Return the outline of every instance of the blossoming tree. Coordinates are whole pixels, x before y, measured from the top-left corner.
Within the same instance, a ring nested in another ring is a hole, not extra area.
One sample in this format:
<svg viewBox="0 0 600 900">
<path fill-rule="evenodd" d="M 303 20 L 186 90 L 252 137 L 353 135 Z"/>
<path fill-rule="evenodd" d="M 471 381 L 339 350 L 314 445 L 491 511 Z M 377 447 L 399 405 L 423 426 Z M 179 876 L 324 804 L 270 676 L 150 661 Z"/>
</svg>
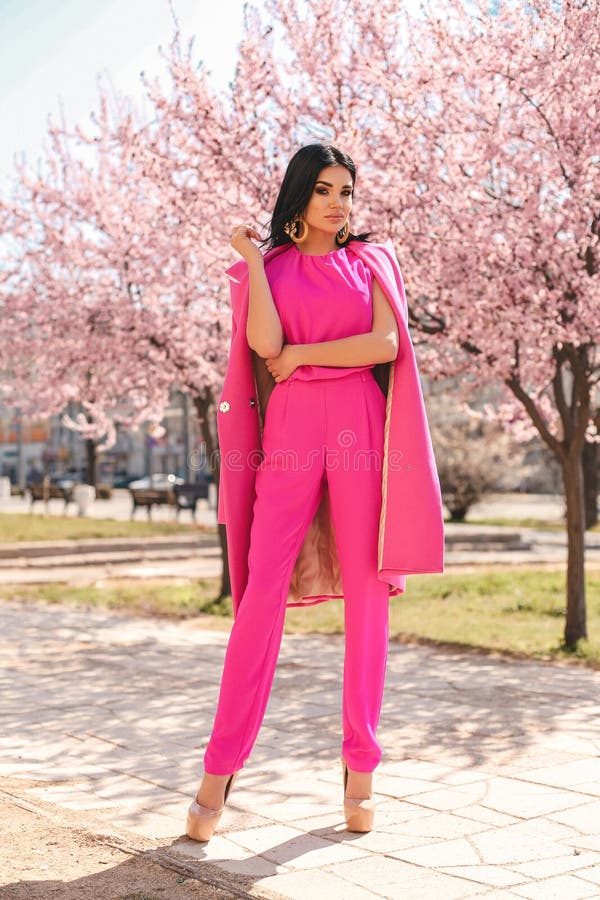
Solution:
<svg viewBox="0 0 600 900">
<path fill-rule="evenodd" d="M 393 236 L 408 284 L 413 323 L 429 340 L 420 357 L 428 376 L 460 376 L 466 391 L 475 383 L 490 382 L 506 387 L 506 401 L 490 413 L 516 428 L 535 428 L 561 464 L 565 487 L 568 539 L 566 645 L 586 636 L 584 552 L 583 452 L 587 442 L 597 441 L 600 313 L 597 114 L 600 85 L 596 37 L 600 31 L 600 6 L 574 2 L 513 4 L 455 0 L 421 7 L 419 14 L 400 13 L 396 3 L 328 0 L 270 0 L 269 13 L 285 49 L 283 59 L 297 86 L 297 114 L 306 116 L 357 155 L 362 165 L 358 200 L 366 203 L 376 232 Z"/>
<path fill-rule="evenodd" d="M 401 12 L 391 0 L 265 0 L 267 14 L 248 8 L 236 75 L 228 98 L 216 95 L 205 72 L 175 38 L 167 55 L 171 90 L 148 84 L 153 120 L 142 127 L 121 106 L 109 117 L 106 97 L 93 135 L 74 133 L 83 156 L 76 156 L 63 128 L 55 130 L 50 173 L 44 180 L 27 179 L 19 204 L 3 208 L 19 261 L 1 286 L 15 380 L 42 404 L 84 398 L 94 429 L 107 430 L 118 406 L 132 402 L 139 419 L 159 410 L 173 382 L 192 391 L 218 482 L 218 454 L 213 454 L 212 410 L 228 352 L 230 319 L 223 270 L 234 258 L 227 244 L 231 226 L 241 220 L 266 221 L 285 162 L 297 145 L 320 136 L 337 141 L 360 164 L 354 228 L 394 239 L 407 282 L 413 326 L 427 341 L 419 348 L 423 371 L 434 377 L 458 376 L 465 388 L 480 381 L 506 387 L 506 401 L 489 413 L 516 428 L 535 428 L 562 466 L 567 509 L 568 547 L 566 645 L 586 636 L 582 459 L 585 447 L 597 439 L 600 317 L 597 110 L 600 82 L 595 36 L 600 32 L 600 6 L 584 2 L 509 4 L 454 0 Z M 0 349 L 0 367 L 6 368 L 7 351 Z M 24 362 L 33 348 L 34 366 Z"/>
</svg>

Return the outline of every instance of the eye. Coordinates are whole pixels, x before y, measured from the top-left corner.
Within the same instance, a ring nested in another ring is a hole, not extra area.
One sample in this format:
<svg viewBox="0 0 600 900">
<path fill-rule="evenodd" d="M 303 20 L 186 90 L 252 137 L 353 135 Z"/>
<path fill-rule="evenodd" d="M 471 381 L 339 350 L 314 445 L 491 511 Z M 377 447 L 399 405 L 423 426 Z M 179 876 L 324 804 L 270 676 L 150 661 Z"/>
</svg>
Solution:
<svg viewBox="0 0 600 900">
<path fill-rule="evenodd" d="M 317 187 L 316 189 L 316 193 L 321 194 L 327 194 L 328 192 L 328 190 L 326 188 L 322 187 Z"/>
</svg>

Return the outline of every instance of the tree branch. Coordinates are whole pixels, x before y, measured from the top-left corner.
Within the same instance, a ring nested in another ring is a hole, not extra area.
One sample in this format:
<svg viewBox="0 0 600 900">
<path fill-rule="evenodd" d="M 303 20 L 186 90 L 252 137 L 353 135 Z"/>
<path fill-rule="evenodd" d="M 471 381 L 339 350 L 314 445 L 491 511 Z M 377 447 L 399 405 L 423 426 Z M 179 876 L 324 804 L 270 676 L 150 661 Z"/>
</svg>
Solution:
<svg viewBox="0 0 600 900">
<path fill-rule="evenodd" d="M 537 406 L 534 401 L 527 393 L 522 386 L 519 379 L 515 374 L 506 379 L 505 383 L 515 396 L 524 406 L 540 435 L 544 441 L 552 451 L 561 464 L 565 455 L 565 450 L 564 446 L 549 430 Z"/>
<path fill-rule="evenodd" d="M 564 438 L 565 444 L 570 444 L 573 436 L 573 424 L 571 414 L 572 411 L 567 402 L 565 394 L 562 369 L 562 365 L 566 358 L 566 354 L 564 349 L 554 346 L 552 353 L 556 368 L 552 381 L 554 394 L 563 427 Z"/>
</svg>

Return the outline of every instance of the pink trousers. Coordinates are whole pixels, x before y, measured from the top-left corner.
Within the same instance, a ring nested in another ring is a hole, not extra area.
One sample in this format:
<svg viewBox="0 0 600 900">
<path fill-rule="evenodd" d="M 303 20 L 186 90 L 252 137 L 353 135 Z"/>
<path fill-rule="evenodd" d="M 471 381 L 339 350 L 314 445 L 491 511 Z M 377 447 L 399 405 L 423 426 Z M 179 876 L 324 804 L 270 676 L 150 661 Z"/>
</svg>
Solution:
<svg viewBox="0 0 600 900">
<path fill-rule="evenodd" d="M 342 756 L 352 770 L 372 772 L 381 760 L 382 751 L 376 737 L 384 687 L 388 645 L 389 584 L 376 578 L 385 413 L 385 397 L 370 370 L 354 371 L 331 379 L 292 380 L 276 383 L 267 405 L 263 434 L 264 457 L 256 475 L 256 493 L 250 539 L 248 582 L 229 636 L 213 730 L 204 755 L 204 772 L 223 775 L 241 769 L 250 754 L 265 714 L 281 644 L 289 585 L 294 565 L 327 480 L 344 593 L 345 642 L 342 721 L 343 727 Z"/>
</svg>

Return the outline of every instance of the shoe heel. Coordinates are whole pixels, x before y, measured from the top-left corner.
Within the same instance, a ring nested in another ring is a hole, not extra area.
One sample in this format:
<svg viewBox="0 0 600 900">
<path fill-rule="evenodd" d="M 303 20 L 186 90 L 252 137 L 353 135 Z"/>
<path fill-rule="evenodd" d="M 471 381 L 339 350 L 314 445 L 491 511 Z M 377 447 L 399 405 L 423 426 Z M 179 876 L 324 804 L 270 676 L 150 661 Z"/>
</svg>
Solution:
<svg viewBox="0 0 600 900">
<path fill-rule="evenodd" d="M 373 828 L 376 805 L 376 801 L 372 798 L 356 799 L 346 797 L 346 793 L 348 778 L 348 767 L 342 757 L 344 796 L 344 813 L 347 830 L 351 832 L 365 833 L 370 832 Z"/>
<path fill-rule="evenodd" d="M 211 809 L 200 805 L 195 799 L 189 807 L 186 820 L 186 835 L 194 840 L 204 842 L 210 840 L 220 820 L 222 814 L 222 810 Z"/>
<path fill-rule="evenodd" d="M 223 806 L 219 809 L 215 809 L 202 806 L 198 803 L 196 797 L 191 803 L 187 813 L 186 822 L 186 835 L 194 840 L 205 842 L 211 838 L 220 821 L 224 807 L 231 789 L 237 777 L 238 772 L 234 772 L 229 778 L 225 789 Z"/>
<path fill-rule="evenodd" d="M 351 832 L 366 833 L 372 831 L 374 822 L 375 805 L 375 801 L 371 799 L 356 800 L 345 798 L 344 803 L 344 812 L 347 830 Z"/>
</svg>

